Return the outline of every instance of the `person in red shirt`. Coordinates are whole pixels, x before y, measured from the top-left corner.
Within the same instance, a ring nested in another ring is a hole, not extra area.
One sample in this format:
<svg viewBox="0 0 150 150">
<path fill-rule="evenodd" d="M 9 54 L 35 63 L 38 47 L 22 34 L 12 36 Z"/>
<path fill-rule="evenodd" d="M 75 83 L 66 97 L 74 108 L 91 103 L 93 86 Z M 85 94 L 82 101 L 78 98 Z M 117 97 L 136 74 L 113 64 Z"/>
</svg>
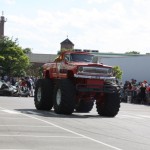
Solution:
<svg viewBox="0 0 150 150">
<path fill-rule="evenodd" d="M 20 86 L 24 87 L 28 85 L 27 84 L 24 78 L 22 78 L 20 84 Z"/>
</svg>

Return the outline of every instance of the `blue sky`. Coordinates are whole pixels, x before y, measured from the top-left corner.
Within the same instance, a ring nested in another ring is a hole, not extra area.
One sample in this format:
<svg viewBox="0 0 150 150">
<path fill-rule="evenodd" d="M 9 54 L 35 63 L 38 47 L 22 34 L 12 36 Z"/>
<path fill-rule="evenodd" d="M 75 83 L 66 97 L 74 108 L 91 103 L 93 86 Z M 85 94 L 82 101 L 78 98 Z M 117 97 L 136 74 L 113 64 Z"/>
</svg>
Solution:
<svg viewBox="0 0 150 150">
<path fill-rule="evenodd" d="M 137 51 L 141 53 L 141 54 L 150 53 L 150 0 L 0 0 L 0 12 L 4 11 L 4 15 L 7 19 L 7 22 L 5 24 L 5 35 L 10 37 L 17 38 L 20 46 L 24 48 L 28 47 L 31 48 L 33 53 L 39 53 L 56 54 L 60 49 L 60 43 L 68 37 L 75 45 L 74 48 L 79 49 L 84 49 L 99 50 L 99 52 L 105 52 L 124 53 L 130 51 Z"/>
</svg>

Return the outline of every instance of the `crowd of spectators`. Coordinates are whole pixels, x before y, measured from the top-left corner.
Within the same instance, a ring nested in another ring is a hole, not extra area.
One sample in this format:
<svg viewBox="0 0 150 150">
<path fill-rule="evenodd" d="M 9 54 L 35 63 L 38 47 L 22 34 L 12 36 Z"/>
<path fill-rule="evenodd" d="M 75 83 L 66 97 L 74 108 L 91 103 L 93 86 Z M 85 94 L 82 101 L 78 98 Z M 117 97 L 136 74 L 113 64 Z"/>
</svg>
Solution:
<svg viewBox="0 0 150 150">
<path fill-rule="evenodd" d="M 123 86 L 122 95 L 122 99 L 123 101 L 132 103 L 145 104 L 150 105 L 150 86 L 146 80 L 139 82 L 138 83 L 136 79 L 131 79 L 131 81 L 125 81 L 124 85 Z"/>
<path fill-rule="evenodd" d="M 36 77 L 14 77 L 2 76 L 1 79 L 3 81 L 9 85 L 15 86 L 17 89 L 19 97 L 20 96 L 27 96 L 25 97 L 29 96 L 33 97 L 34 95 L 34 90 L 36 82 L 38 78 Z"/>
<path fill-rule="evenodd" d="M 139 82 L 138 83 L 136 79 L 132 79 L 129 81 L 125 81 L 124 85 L 122 86 L 121 99 L 123 102 L 136 103 L 141 104 L 145 104 L 150 105 L 150 85 L 146 80 Z M 14 77 L 2 76 L 0 80 L 2 80 L 8 84 L 16 87 L 18 91 L 18 95 L 23 96 L 34 96 L 34 90 L 36 82 L 39 79 L 36 77 Z"/>
</svg>

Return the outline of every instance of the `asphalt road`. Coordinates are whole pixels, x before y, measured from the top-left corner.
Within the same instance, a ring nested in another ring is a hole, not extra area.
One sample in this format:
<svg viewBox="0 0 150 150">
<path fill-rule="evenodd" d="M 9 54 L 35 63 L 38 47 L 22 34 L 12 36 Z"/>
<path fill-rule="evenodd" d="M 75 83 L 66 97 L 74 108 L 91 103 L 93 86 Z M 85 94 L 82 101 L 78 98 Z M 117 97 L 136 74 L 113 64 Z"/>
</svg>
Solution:
<svg viewBox="0 0 150 150">
<path fill-rule="evenodd" d="M 38 150 L 103 150 L 150 150 L 150 106 L 139 105 L 122 103 L 119 114 L 115 118 L 110 118 L 100 117 L 97 113 L 95 107 L 93 109 L 90 113 L 74 113 L 71 115 L 58 115 L 51 111 L 39 111 L 35 109 L 34 105 L 33 98 L 11 97 L 0 97 L 0 150 Z"/>
</svg>

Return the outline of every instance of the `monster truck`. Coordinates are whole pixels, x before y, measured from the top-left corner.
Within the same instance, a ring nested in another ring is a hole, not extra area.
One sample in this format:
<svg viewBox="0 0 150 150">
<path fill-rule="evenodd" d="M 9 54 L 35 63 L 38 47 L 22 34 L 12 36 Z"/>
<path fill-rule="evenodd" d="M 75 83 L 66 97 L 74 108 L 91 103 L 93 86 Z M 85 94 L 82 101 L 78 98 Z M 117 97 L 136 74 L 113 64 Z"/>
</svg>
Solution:
<svg viewBox="0 0 150 150">
<path fill-rule="evenodd" d="M 95 102 L 97 113 L 102 116 L 112 117 L 116 116 L 119 110 L 120 106 L 120 90 L 119 86 L 115 82 L 115 77 L 113 76 L 112 67 L 105 65 L 101 63 L 97 62 L 98 58 L 91 53 L 80 51 L 82 52 L 70 51 L 63 51 L 60 55 L 55 61 L 51 63 L 47 63 L 43 65 L 43 78 L 38 80 L 36 84 L 34 97 L 34 101 L 36 109 L 41 110 L 50 110 L 53 108 L 55 113 L 60 114 L 72 114 L 74 111 L 79 112 L 91 112 Z"/>
</svg>

